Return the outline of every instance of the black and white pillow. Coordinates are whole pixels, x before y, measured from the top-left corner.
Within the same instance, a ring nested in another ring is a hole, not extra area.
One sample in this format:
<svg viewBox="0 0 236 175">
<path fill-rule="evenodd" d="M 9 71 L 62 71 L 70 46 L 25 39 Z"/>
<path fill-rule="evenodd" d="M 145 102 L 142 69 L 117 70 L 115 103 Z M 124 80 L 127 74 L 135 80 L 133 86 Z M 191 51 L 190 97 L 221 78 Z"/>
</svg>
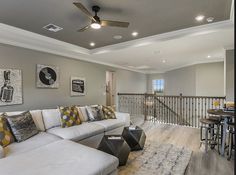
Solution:
<svg viewBox="0 0 236 175">
<path fill-rule="evenodd" d="M 22 113 L 17 115 L 9 116 L 6 117 L 9 124 L 12 132 L 14 136 L 18 143 L 25 140 L 37 134 L 38 134 L 39 131 L 38 131 L 36 126 L 33 120 L 32 116 L 29 111 Z"/>
<path fill-rule="evenodd" d="M 97 121 L 102 120 L 104 119 L 104 115 L 102 109 L 102 107 L 100 106 L 86 106 L 86 110 L 88 115 L 89 120 L 92 121 Z"/>
</svg>

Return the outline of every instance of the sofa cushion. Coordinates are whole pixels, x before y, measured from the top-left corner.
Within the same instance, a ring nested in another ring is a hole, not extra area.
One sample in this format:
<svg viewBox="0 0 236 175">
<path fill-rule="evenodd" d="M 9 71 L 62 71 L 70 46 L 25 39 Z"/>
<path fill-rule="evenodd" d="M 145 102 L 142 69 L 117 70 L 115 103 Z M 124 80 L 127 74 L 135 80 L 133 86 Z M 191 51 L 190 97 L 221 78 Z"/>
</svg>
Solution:
<svg viewBox="0 0 236 175">
<path fill-rule="evenodd" d="M 75 141 L 79 141 L 86 138 L 99 134 L 104 132 L 104 127 L 100 125 L 98 125 L 91 123 L 85 122 L 80 125 L 73 126 L 68 128 L 64 128 L 58 127 L 49 129 L 47 132 L 58 136 L 64 139 L 67 139 Z"/>
<path fill-rule="evenodd" d="M 87 122 L 89 120 L 88 117 L 86 109 L 86 107 L 81 107 L 77 106 L 77 108 L 79 112 L 81 121 L 83 122 Z"/>
<path fill-rule="evenodd" d="M 29 139 L 28 139 L 23 142 L 18 143 L 16 142 L 11 144 L 4 148 L 6 155 L 6 157 L 15 155 L 30 151 L 40 147 L 56 141 L 60 140 L 62 139 L 54 135 L 46 133 L 47 132 L 40 132 L 40 133 L 34 136 Z"/>
<path fill-rule="evenodd" d="M 6 116 L 8 122 L 11 128 L 11 130 L 17 142 L 20 142 L 25 140 L 37 134 L 38 132 L 38 131 L 32 117 L 30 112 L 28 111 L 21 114 L 10 116 Z"/>
<path fill-rule="evenodd" d="M 116 119 L 116 116 L 114 110 L 111 106 L 102 106 L 102 110 L 106 119 Z"/>
<path fill-rule="evenodd" d="M 43 175 L 47 174 L 54 175 L 67 175 L 65 174 L 74 175 L 107 175 L 116 170 L 118 165 L 118 159 L 113 156 L 89 147 L 67 140 L 61 140 L 56 142 L 55 142 L 17 156 L 0 159 L 1 174 L 8 175 Z"/>
<path fill-rule="evenodd" d="M 61 126 L 61 122 L 60 113 L 59 109 L 44 109 L 46 110 L 42 110 L 43 119 L 45 127 L 46 130 L 51 128 Z"/>
<path fill-rule="evenodd" d="M 61 124 L 62 128 L 69 127 L 76 125 L 77 125 L 81 124 L 80 117 L 79 119 L 79 114 L 78 109 L 74 106 L 70 106 L 72 107 L 59 107 L 59 109 L 61 113 Z"/>
<path fill-rule="evenodd" d="M 34 122 L 36 126 L 39 131 L 45 131 L 45 128 L 43 120 L 42 111 L 40 110 L 31 110 L 30 112 L 34 121 Z"/>
<path fill-rule="evenodd" d="M 40 110 L 31 110 L 30 112 L 34 121 L 34 122 L 36 126 L 39 131 L 45 131 L 45 129 L 42 115 L 42 111 Z M 6 112 L 6 113 L 8 116 L 17 115 L 22 113 L 26 111 L 15 111 L 13 112 Z"/>
<path fill-rule="evenodd" d="M 102 120 L 104 119 L 104 115 L 102 109 L 102 107 L 100 106 L 86 106 L 87 113 L 89 118 L 89 121 L 95 121 Z"/>
<path fill-rule="evenodd" d="M 120 127 L 125 125 L 125 122 L 121 120 L 115 119 L 106 119 L 108 120 L 104 120 L 92 122 L 94 124 L 102 126 L 106 129 L 104 130 L 107 131 Z"/>
<path fill-rule="evenodd" d="M 7 120 L 5 116 L 5 114 L 1 114 L 0 117 L 0 146 L 3 146 L 4 147 L 14 142 L 14 138 L 11 132 L 9 126 L 8 128 Z"/>
</svg>

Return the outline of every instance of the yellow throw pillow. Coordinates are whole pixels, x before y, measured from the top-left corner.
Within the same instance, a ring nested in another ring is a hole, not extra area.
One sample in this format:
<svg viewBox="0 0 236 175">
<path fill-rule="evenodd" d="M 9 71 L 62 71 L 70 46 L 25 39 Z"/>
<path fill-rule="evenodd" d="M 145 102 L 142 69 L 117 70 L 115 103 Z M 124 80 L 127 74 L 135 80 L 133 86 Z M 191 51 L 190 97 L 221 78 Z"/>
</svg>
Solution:
<svg viewBox="0 0 236 175">
<path fill-rule="evenodd" d="M 76 106 L 73 106 L 69 107 L 59 107 L 59 108 L 61 115 L 61 124 L 62 128 L 70 127 L 72 126 L 81 124 L 81 121 L 79 115 L 78 108 L 77 110 Z"/>
<path fill-rule="evenodd" d="M 116 119 L 116 117 L 114 109 L 110 106 L 102 106 L 102 110 L 104 114 L 105 119 Z"/>
<path fill-rule="evenodd" d="M 4 147 L 14 142 L 14 138 L 7 124 L 7 119 L 6 119 L 4 114 L 1 114 L 0 117 L 0 145 Z"/>
</svg>

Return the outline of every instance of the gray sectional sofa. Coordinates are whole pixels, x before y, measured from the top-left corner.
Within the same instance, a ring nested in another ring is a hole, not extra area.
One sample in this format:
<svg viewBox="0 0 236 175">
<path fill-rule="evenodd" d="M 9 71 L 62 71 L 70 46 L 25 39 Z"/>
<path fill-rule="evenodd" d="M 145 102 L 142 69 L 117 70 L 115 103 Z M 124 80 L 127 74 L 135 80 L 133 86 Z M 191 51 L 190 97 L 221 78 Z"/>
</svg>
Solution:
<svg viewBox="0 0 236 175">
<path fill-rule="evenodd" d="M 121 134 L 125 126 L 129 126 L 130 122 L 130 118 L 129 114 L 116 112 L 117 119 L 111 119 L 89 122 L 85 112 L 84 116 L 82 124 L 66 128 L 62 128 L 60 122 L 60 113 L 58 109 L 46 109 L 42 110 L 36 110 L 30 111 L 37 128 L 40 132 L 36 135 L 22 142 L 15 142 L 4 148 L 0 147 L 0 174 L 5 175 L 48 175 L 46 174 L 55 175 L 110 175 L 117 174 L 117 168 L 119 163 L 117 158 L 113 156 L 95 149 L 99 144 L 102 138 L 106 134 Z M 9 112 L 8 115 L 15 115 L 22 112 Z M 84 112 L 84 107 L 80 107 L 80 111 Z"/>
</svg>

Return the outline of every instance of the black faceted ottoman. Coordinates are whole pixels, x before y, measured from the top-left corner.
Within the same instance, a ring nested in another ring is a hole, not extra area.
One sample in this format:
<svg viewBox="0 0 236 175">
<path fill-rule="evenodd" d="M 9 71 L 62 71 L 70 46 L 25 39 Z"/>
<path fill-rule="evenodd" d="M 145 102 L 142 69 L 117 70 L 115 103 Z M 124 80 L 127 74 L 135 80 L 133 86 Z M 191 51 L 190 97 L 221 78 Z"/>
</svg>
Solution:
<svg viewBox="0 0 236 175">
<path fill-rule="evenodd" d="M 142 150 L 144 146 L 146 140 L 146 136 L 144 132 L 140 127 L 136 126 L 135 127 L 131 126 L 133 127 L 125 127 L 122 134 L 123 137 L 126 141 L 130 147 L 132 151 L 138 150 Z"/>
<path fill-rule="evenodd" d="M 112 135 L 105 135 L 100 143 L 97 149 L 112 155 L 118 158 L 119 160 L 119 166 L 122 166 L 126 164 L 130 152 L 130 148 L 129 146 L 123 138 L 122 136 Z"/>
</svg>

